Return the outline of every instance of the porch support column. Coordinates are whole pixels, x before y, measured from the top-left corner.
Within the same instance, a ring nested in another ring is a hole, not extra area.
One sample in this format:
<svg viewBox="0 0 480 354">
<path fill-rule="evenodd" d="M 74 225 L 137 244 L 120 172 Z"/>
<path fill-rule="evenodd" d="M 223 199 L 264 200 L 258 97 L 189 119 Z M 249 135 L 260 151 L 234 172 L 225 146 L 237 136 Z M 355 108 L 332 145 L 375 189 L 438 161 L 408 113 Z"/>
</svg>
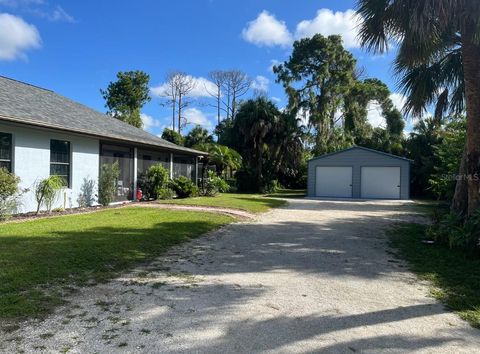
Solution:
<svg viewBox="0 0 480 354">
<path fill-rule="evenodd" d="M 198 172 L 198 168 L 199 164 L 198 161 L 199 157 L 197 155 L 195 158 L 195 183 L 198 187 L 198 178 L 199 180 Z"/>
<path fill-rule="evenodd" d="M 170 156 L 170 179 L 173 180 L 173 154 L 171 151 Z"/>
<path fill-rule="evenodd" d="M 138 150 L 135 146 L 134 148 L 134 152 L 133 167 L 133 201 L 138 201 L 137 198 L 137 194 L 138 178 L 137 174 L 139 173 L 137 172 L 138 166 Z"/>
</svg>

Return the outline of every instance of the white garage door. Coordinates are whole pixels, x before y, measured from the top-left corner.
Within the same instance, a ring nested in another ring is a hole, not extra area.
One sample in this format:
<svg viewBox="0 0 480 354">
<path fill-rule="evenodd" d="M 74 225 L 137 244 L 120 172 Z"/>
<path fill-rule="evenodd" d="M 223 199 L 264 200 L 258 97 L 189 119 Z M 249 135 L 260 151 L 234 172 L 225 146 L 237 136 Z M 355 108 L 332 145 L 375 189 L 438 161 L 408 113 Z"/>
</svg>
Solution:
<svg viewBox="0 0 480 354">
<path fill-rule="evenodd" d="M 400 199 L 400 167 L 361 167 L 361 197 L 364 198 L 393 199 Z"/>
<path fill-rule="evenodd" d="M 318 166 L 316 169 L 316 197 L 327 197 L 350 198 L 352 197 L 352 167 L 324 167 Z"/>
</svg>

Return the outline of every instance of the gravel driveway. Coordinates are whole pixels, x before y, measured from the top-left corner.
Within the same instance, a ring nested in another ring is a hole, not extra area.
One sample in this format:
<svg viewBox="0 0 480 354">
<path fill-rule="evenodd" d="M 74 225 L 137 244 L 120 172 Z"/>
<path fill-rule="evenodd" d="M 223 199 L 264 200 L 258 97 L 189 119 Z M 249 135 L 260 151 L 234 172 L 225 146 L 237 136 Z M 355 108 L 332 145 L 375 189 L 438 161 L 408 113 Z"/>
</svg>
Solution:
<svg viewBox="0 0 480 354">
<path fill-rule="evenodd" d="M 108 283 L 83 289 L 72 298 L 70 303 L 42 322 L 23 324 L 19 330 L 1 334 L 0 352 L 13 352 L 126 353 L 136 352 L 149 353 L 355 353 L 397 353 L 404 352 L 467 353 L 480 352 L 480 331 L 473 329 L 430 297 L 427 285 L 420 282 L 388 251 L 383 230 L 393 223 L 410 218 L 409 205 L 398 202 L 366 202 L 291 200 L 289 206 L 263 215 L 254 221 L 234 224 L 170 251 L 166 256 Z"/>
</svg>

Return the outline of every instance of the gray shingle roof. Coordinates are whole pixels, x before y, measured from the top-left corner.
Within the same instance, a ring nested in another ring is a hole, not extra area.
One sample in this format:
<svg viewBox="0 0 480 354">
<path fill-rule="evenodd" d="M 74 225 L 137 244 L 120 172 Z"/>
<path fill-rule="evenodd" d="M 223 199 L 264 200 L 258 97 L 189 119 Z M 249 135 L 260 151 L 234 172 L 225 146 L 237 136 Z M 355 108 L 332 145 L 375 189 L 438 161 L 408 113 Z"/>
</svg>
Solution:
<svg viewBox="0 0 480 354">
<path fill-rule="evenodd" d="M 138 128 L 132 126 L 117 119 L 108 116 L 76 102 L 57 94 L 52 91 L 0 76 L 0 120 L 8 121 L 62 130 L 109 139 L 119 140 L 131 143 L 143 144 L 171 150 L 199 155 L 205 155 L 206 153 L 176 145 Z"/>
</svg>

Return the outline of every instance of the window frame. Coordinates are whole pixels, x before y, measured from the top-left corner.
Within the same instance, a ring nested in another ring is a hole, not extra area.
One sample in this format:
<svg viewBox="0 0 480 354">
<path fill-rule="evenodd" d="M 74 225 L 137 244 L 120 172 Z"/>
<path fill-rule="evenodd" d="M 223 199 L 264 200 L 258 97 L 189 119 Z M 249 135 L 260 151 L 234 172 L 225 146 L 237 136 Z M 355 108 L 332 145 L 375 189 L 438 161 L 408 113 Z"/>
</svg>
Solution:
<svg viewBox="0 0 480 354">
<path fill-rule="evenodd" d="M 6 169 L 11 173 L 13 172 L 13 135 L 10 133 L 4 132 L 0 132 L 0 135 L 3 135 L 8 137 L 9 139 L 9 159 L 1 159 L 0 157 L 0 162 L 5 162 L 9 164 L 9 168 Z"/>
<path fill-rule="evenodd" d="M 71 188 L 72 163 L 72 151 L 71 147 L 72 145 L 70 141 L 57 139 L 50 139 L 50 176 L 54 176 L 54 175 L 62 177 L 64 177 L 64 175 L 52 174 L 52 166 L 68 166 L 68 171 L 67 169 L 68 174 L 66 179 L 66 183 L 65 188 Z M 66 143 L 68 144 L 68 149 L 67 154 L 68 158 L 68 162 L 63 162 L 53 161 L 53 151 L 52 146 L 53 142 L 57 142 Z"/>
</svg>

